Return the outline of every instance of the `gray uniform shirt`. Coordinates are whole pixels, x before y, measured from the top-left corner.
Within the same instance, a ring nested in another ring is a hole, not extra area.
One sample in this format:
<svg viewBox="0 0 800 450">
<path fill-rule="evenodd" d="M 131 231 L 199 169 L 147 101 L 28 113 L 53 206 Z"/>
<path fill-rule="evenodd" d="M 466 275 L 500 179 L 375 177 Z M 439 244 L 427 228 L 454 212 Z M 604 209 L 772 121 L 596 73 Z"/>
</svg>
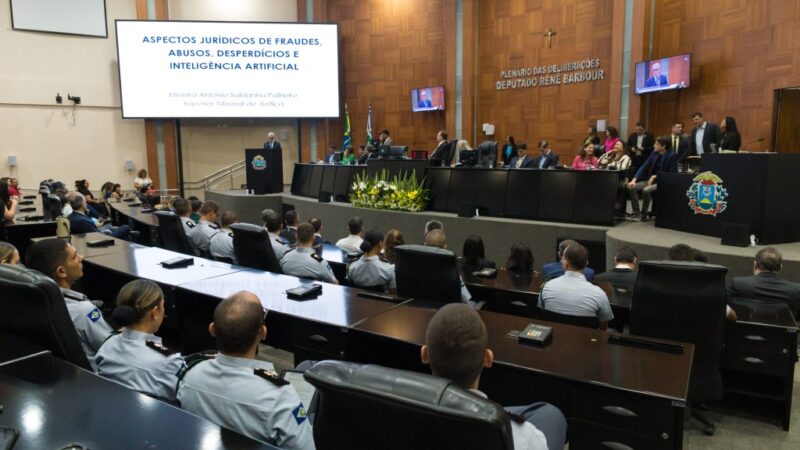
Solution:
<svg viewBox="0 0 800 450">
<path fill-rule="evenodd" d="M 255 369 L 273 371 L 272 364 L 264 361 L 234 357 L 220 354 L 215 359 L 200 362 L 185 373 L 178 390 L 178 397 L 183 409 L 220 425 L 237 431 L 252 438 L 262 440 L 285 449 L 294 450 L 315 450 L 311 426 L 306 417 L 305 408 L 293 387 L 288 384 L 281 386 L 256 374 Z"/>
<path fill-rule="evenodd" d="M 354 284 L 364 287 L 370 287 L 382 285 L 387 290 L 396 289 L 395 266 L 389 263 L 383 261 L 377 256 L 371 256 L 369 257 L 363 256 L 348 265 L 347 276 Z"/>
<path fill-rule="evenodd" d="M 179 374 L 185 365 L 183 357 L 178 353 L 168 354 L 167 349 L 159 350 L 148 345 L 148 341 L 160 347 L 162 338 L 150 334 L 123 328 L 122 332 L 108 339 L 97 354 L 98 374 L 102 376 L 139 392 L 174 403 L 176 396 L 176 388 Z"/>
<path fill-rule="evenodd" d="M 277 259 L 280 261 L 283 257 L 291 248 L 287 246 L 278 234 L 268 232 L 268 234 L 272 247 Z"/>
<path fill-rule="evenodd" d="M 520 423 L 511 419 L 512 438 L 515 450 L 548 450 L 547 440 L 543 433 L 528 421 Z M 481 391 L 474 389 L 469 389 L 473 392 L 482 397 L 487 398 L 486 394 Z"/>
<path fill-rule="evenodd" d="M 600 322 L 608 322 L 614 318 L 607 296 L 601 288 L 587 281 L 583 273 L 567 271 L 564 275 L 549 281 L 543 286 L 539 298 L 539 307 L 557 313 L 575 316 L 588 317 L 597 317 Z"/>
<path fill-rule="evenodd" d="M 191 239 L 191 235 L 193 231 L 197 226 L 193 220 L 189 217 L 179 217 L 186 235 Z"/>
<path fill-rule="evenodd" d="M 236 262 L 233 243 L 233 234 L 230 229 L 224 228 L 212 235 L 209 246 L 211 255 L 217 257 L 229 258 L 235 262 Z"/>
<path fill-rule="evenodd" d="M 328 262 L 318 256 L 313 248 L 301 248 L 299 247 L 286 253 L 280 261 L 281 269 L 285 274 L 299 277 L 312 279 L 329 282 L 335 282 L 336 280 L 333 272 Z"/>
<path fill-rule="evenodd" d="M 207 254 L 210 250 L 210 238 L 219 230 L 219 226 L 214 223 L 201 220 L 194 228 L 191 233 L 191 238 L 199 250 Z"/>
<path fill-rule="evenodd" d="M 68 312 L 78 335 L 83 349 L 92 367 L 97 370 L 95 359 L 97 352 L 113 331 L 112 327 L 105 321 L 100 311 L 84 294 L 64 288 L 61 288 L 65 301 Z"/>
</svg>

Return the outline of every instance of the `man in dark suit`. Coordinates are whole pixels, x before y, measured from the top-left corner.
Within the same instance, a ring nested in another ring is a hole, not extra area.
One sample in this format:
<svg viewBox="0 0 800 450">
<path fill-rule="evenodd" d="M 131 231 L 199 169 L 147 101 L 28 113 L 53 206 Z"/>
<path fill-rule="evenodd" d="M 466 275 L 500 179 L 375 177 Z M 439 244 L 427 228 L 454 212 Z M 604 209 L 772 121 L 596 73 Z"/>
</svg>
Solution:
<svg viewBox="0 0 800 450">
<path fill-rule="evenodd" d="M 512 169 L 517 168 L 531 168 L 535 167 L 533 158 L 530 157 L 527 152 L 527 146 L 524 142 L 518 146 L 517 151 L 517 156 L 513 157 L 510 162 L 508 168 Z"/>
<path fill-rule="evenodd" d="M 578 243 L 571 239 L 565 239 L 559 243 L 557 257 L 558 255 L 558 261 L 553 262 L 546 264 L 542 267 L 542 276 L 548 280 L 562 276 L 565 272 L 562 262 L 566 249 L 571 245 L 577 245 Z M 592 281 L 595 274 L 594 270 L 587 266 L 585 266 L 583 270 L 584 276 L 587 281 Z"/>
<path fill-rule="evenodd" d="M 431 108 L 432 106 L 431 100 L 428 98 L 427 89 L 423 89 L 419 91 L 418 109 L 419 108 Z"/>
<path fill-rule="evenodd" d="M 281 151 L 281 144 L 276 139 L 275 133 L 273 132 L 269 132 L 267 136 L 267 140 L 264 144 L 264 149 L 266 150 L 270 150 L 275 149 L 279 151 Z"/>
<path fill-rule="evenodd" d="M 689 142 L 689 149 L 688 156 L 701 156 L 705 153 L 717 152 L 722 136 L 722 132 L 720 127 L 716 124 L 707 122 L 701 112 L 697 112 L 692 115 L 692 120 L 695 126 L 692 132 L 691 138 Z M 715 144 L 715 149 L 712 150 L 711 143 Z"/>
<path fill-rule="evenodd" d="M 684 160 L 689 148 L 689 137 L 683 132 L 684 128 L 684 123 L 681 121 L 676 121 L 671 128 L 671 133 L 670 137 L 671 141 L 671 148 L 673 152 L 675 152 L 679 159 L 679 162 Z"/>
<path fill-rule="evenodd" d="M 649 87 L 666 86 L 669 84 L 668 80 L 666 76 L 660 73 L 660 63 L 656 62 L 651 65 L 651 77 L 647 79 L 645 83 L 645 87 Z"/>
<path fill-rule="evenodd" d="M 624 246 L 619 248 L 614 258 L 615 264 L 615 268 L 610 271 L 598 274 L 594 278 L 594 282 L 608 282 L 615 288 L 622 289 L 631 293 L 636 282 L 637 274 L 636 270 L 637 256 L 635 250 L 628 246 Z"/>
<path fill-rule="evenodd" d="M 656 139 L 654 151 L 641 167 L 636 171 L 635 175 L 628 185 L 629 196 L 633 213 L 631 218 L 634 220 L 646 220 L 653 194 L 657 191 L 657 185 L 656 180 L 659 172 L 677 172 L 677 167 L 678 159 L 676 154 L 669 149 L 671 143 L 669 138 L 665 136 L 661 136 Z M 638 201 L 640 192 L 643 193 L 643 200 L 641 210 Z M 642 217 L 640 210 L 646 215 Z"/>
<path fill-rule="evenodd" d="M 437 146 L 431 154 L 430 158 L 429 158 L 433 165 L 441 165 L 445 166 L 449 164 L 448 155 L 449 157 L 450 144 L 447 140 L 449 136 L 445 130 L 441 130 L 436 134 Z"/>
<path fill-rule="evenodd" d="M 654 136 L 646 130 L 644 123 L 641 120 L 635 123 L 635 130 L 630 135 L 627 142 L 631 149 L 632 157 L 633 170 L 635 170 L 643 164 L 652 153 L 654 145 Z"/>
<path fill-rule="evenodd" d="M 759 251 L 755 256 L 753 270 L 754 276 L 737 277 L 732 280 L 728 288 L 728 297 L 739 297 L 785 303 L 790 309 L 796 318 L 800 318 L 800 284 L 783 279 L 779 274 L 782 268 L 782 254 L 770 246 Z"/>
<path fill-rule="evenodd" d="M 71 234 L 82 234 L 86 233 L 99 232 L 110 235 L 117 238 L 128 239 L 130 233 L 128 225 L 123 225 L 113 230 L 108 226 L 103 226 L 101 221 L 101 228 L 98 228 L 93 219 L 87 215 L 87 209 L 85 197 L 79 193 L 73 193 L 70 197 L 70 205 L 73 211 L 68 218 L 70 225 L 70 230 Z"/>
<path fill-rule="evenodd" d="M 296 210 L 288 210 L 284 215 L 284 228 L 280 232 L 280 237 L 285 240 L 288 245 L 292 247 L 296 245 L 297 241 L 297 227 L 299 223 L 299 218 L 298 214 Z"/>
<path fill-rule="evenodd" d="M 559 156 L 553 152 L 549 145 L 547 141 L 543 140 L 538 143 L 538 148 L 540 152 L 540 156 L 536 157 L 533 162 L 532 167 L 537 168 L 543 169 L 551 167 L 555 167 L 559 165 Z"/>
</svg>

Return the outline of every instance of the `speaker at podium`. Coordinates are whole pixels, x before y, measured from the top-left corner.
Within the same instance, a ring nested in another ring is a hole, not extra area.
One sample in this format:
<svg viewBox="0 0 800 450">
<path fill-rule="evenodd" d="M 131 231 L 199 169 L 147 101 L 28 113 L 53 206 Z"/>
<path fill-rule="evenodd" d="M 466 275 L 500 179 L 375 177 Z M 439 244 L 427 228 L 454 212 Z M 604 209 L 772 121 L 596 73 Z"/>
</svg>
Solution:
<svg viewBox="0 0 800 450">
<path fill-rule="evenodd" d="M 278 148 L 274 149 L 259 148 L 257 149 L 245 149 L 246 177 L 247 189 L 258 195 L 273 193 L 279 193 L 283 191 L 282 149 Z"/>
</svg>

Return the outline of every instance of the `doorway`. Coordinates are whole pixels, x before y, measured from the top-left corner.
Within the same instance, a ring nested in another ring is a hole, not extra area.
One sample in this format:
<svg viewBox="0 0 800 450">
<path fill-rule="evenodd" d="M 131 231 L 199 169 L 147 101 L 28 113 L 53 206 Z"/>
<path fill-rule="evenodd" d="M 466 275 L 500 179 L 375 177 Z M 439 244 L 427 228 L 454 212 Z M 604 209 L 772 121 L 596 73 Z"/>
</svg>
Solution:
<svg viewBox="0 0 800 450">
<path fill-rule="evenodd" d="M 800 117 L 800 87 L 787 88 L 775 90 L 773 118 L 773 134 L 772 139 L 774 151 L 781 153 L 800 153 L 800 127 L 797 127 L 797 117 Z"/>
</svg>

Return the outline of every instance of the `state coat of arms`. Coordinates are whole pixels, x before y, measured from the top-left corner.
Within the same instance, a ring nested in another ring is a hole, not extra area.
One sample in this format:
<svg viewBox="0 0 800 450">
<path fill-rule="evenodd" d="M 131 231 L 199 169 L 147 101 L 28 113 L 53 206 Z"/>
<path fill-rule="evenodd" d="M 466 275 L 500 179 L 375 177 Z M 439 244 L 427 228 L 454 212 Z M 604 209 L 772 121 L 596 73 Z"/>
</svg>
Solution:
<svg viewBox="0 0 800 450">
<path fill-rule="evenodd" d="M 712 172 L 709 171 L 698 174 L 693 180 L 694 182 L 689 189 L 686 194 L 690 200 L 688 206 L 697 214 L 709 215 L 715 217 L 726 210 L 728 193 L 726 189 L 722 186 L 723 180 Z"/>
</svg>

